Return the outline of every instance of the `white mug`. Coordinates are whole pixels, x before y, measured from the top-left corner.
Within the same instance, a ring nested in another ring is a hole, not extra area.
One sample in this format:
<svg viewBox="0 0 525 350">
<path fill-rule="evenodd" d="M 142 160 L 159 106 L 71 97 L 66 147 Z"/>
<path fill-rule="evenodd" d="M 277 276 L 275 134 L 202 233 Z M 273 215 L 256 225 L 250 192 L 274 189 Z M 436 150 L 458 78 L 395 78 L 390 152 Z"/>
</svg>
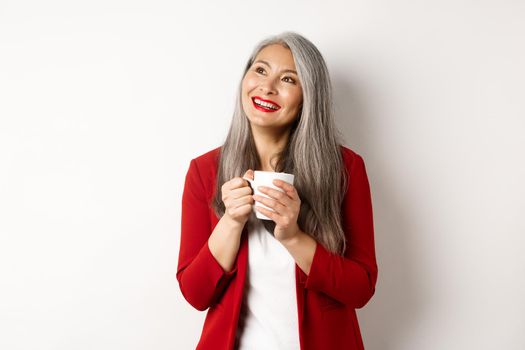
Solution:
<svg viewBox="0 0 525 350">
<path fill-rule="evenodd" d="M 254 180 L 244 177 L 244 179 L 248 181 L 255 195 L 256 194 L 267 198 L 271 198 L 258 190 L 258 186 L 263 186 L 268 187 L 284 192 L 282 189 L 274 185 L 273 182 L 274 179 L 278 179 L 293 185 L 294 179 L 294 175 L 292 174 L 282 172 L 260 171 L 255 170 L 254 173 Z M 253 209 L 255 213 L 257 218 L 264 220 L 273 220 L 256 209 L 254 204 Z M 255 200 L 255 205 L 261 206 L 271 211 L 274 210 Z"/>
</svg>

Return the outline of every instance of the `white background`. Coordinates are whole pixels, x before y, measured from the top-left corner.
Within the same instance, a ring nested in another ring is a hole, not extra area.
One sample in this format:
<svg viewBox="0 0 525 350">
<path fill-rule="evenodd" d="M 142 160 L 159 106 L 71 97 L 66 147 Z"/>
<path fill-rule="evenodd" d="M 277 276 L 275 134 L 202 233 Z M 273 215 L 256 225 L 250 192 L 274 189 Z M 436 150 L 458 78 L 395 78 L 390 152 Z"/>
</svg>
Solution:
<svg viewBox="0 0 525 350">
<path fill-rule="evenodd" d="M 335 89 L 337 120 L 348 146 L 364 157 L 372 190 L 379 275 L 375 297 L 357 313 L 367 350 L 525 349 L 525 261 L 524 248 L 525 170 L 524 159 L 525 3 L 521 1 L 330 1 L 246 2 L 104 1 L 0 1 L 0 349 L 194 349 L 206 314 L 193 309 L 181 296 L 175 276 L 180 238 L 180 206 L 184 179 L 190 159 L 222 144 L 230 123 L 236 90 L 245 63 L 254 45 L 262 38 L 286 30 L 298 31 L 316 44 L 327 61 Z"/>
</svg>

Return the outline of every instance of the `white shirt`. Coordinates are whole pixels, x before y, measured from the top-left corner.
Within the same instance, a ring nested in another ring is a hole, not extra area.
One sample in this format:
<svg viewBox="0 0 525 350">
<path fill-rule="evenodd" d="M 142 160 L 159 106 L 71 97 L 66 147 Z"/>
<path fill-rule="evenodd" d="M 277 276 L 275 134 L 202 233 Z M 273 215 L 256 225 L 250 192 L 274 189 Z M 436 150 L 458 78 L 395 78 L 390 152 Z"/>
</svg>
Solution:
<svg viewBox="0 0 525 350">
<path fill-rule="evenodd" d="M 246 280 L 236 337 L 239 345 L 238 350 L 259 350 L 278 349 L 289 350 L 300 349 L 295 278 L 295 261 L 285 247 L 269 232 L 265 228 L 258 218 L 257 223 L 253 228 L 248 225 L 248 264 Z"/>
</svg>

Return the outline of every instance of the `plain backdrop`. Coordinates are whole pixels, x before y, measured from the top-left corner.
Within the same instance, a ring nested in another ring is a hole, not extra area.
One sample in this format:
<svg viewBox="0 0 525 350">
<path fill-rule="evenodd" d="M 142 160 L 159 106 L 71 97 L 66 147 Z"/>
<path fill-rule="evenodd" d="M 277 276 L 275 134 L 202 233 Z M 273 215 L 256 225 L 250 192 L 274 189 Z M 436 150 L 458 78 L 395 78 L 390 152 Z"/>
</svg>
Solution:
<svg viewBox="0 0 525 350">
<path fill-rule="evenodd" d="M 0 348 L 8 350 L 132 349 L 193 349 L 198 341 L 205 314 L 192 308 L 181 295 L 175 276 L 179 249 L 181 201 L 184 179 L 191 159 L 222 144 L 231 120 L 236 90 L 249 53 L 261 38 L 287 30 L 294 30 L 310 39 L 323 53 L 334 84 L 337 122 L 348 146 L 364 157 L 372 192 L 379 277 L 375 296 L 358 314 L 365 347 L 372 350 L 525 349 L 524 160 L 525 3 L 521 1 L 270 1 L 258 2 L 234 1 L 4 1 L 0 1 Z"/>
</svg>

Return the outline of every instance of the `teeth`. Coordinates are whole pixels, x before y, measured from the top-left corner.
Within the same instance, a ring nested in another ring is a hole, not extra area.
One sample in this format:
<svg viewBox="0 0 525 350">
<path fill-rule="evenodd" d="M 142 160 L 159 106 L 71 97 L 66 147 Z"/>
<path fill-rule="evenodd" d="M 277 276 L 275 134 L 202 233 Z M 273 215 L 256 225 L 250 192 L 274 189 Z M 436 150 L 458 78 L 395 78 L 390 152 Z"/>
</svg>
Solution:
<svg viewBox="0 0 525 350">
<path fill-rule="evenodd" d="M 265 102 L 262 101 L 258 99 L 254 99 L 254 102 L 258 105 L 268 108 L 276 110 L 278 107 L 272 104 Z"/>
</svg>

